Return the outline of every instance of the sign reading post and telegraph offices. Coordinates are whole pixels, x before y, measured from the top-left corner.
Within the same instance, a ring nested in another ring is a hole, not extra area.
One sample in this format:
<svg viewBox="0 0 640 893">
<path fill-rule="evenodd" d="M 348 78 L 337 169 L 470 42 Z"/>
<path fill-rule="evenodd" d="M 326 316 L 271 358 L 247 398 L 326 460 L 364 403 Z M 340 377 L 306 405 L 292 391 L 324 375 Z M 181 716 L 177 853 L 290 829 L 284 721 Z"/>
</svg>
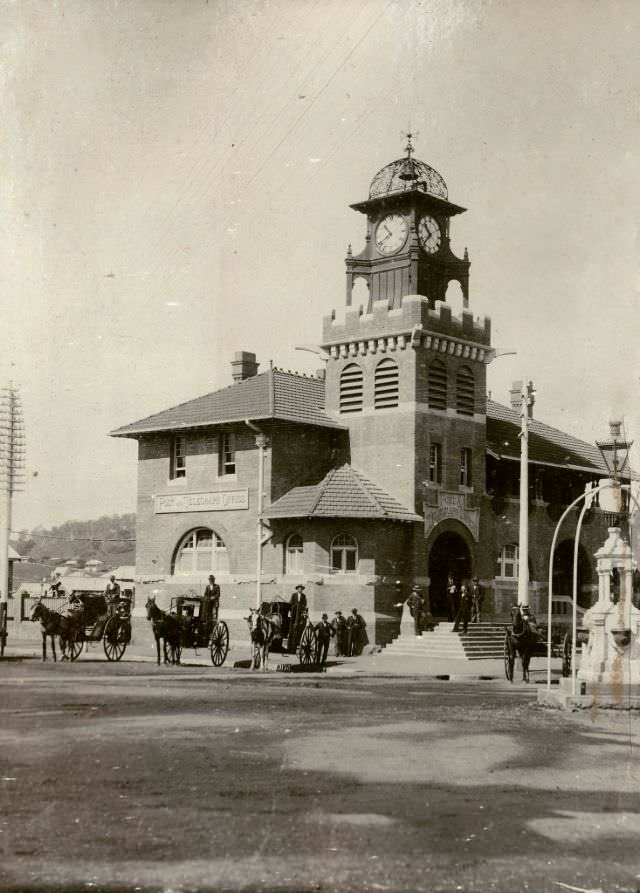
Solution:
<svg viewBox="0 0 640 893">
<path fill-rule="evenodd" d="M 178 494 L 162 494 L 154 496 L 155 506 L 155 513 L 170 513 L 204 511 L 216 511 L 245 510 L 249 508 L 248 488 L 213 492 L 188 493 Z"/>
</svg>

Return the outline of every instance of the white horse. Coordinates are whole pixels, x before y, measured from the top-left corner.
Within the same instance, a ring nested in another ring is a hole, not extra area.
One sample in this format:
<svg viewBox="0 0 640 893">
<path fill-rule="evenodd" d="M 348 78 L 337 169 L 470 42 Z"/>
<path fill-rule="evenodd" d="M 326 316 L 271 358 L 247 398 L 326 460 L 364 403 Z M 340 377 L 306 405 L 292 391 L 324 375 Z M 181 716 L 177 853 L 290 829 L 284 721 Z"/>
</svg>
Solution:
<svg viewBox="0 0 640 893">
<path fill-rule="evenodd" d="M 251 669 L 262 669 L 265 673 L 268 669 L 268 661 L 271 644 L 281 626 L 281 619 L 278 614 L 268 618 L 257 609 L 251 609 L 247 621 L 249 625 L 252 648 L 252 658 Z"/>
</svg>

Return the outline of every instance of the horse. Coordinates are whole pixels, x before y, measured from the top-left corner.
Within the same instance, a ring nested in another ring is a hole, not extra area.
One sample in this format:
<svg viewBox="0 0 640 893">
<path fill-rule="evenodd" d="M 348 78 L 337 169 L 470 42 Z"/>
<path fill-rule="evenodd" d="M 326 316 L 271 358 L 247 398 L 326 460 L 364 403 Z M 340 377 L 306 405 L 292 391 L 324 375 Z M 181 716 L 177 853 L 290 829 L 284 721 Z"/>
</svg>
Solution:
<svg viewBox="0 0 640 893">
<path fill-rule="evenodd" d="M 47 636 L 51 641 L 51 649 L 54 662 L 57 662 L 55 643 L 55 638 L 59 637 L 62 654 L 62 660 L 67 660 L 66 649 L 69 640 L 70 626 L 69 619 L 58 612 L 51 610 L 39 600 L 33 607 L 30 617 L 31 621 L 40 621 L 42 636 L 42 657 L 43 663 L 47 658 L 46 650 Z"/>
<path fill-rule="evenodd" d="M 160 665 L 160 639 L 163 641 L 164 664 L 180 664 L 181 642 L 182 625 L 179 617 L 162 610 L 157 606 L 154 599 L 149 598 L 145 606 L 148 620 L 151 622 L 157 650 L 157 664 Z"/>
<path fill-rule="evenodd" d="M 264 673 L 268 670 L 268 662 L 270 647 L 281 626 L 281 619 L 279 615 L 275 615 L 271 618 L 266 617 L 259 609 L 251 609 L 250 614 L 246 619 L 249 625 L 252 648 L 252 656 L 251 669 L 259 669 L 261 666 Z"/>
<path fill-rule="evenodd" d="M 510 637 L 515 651 L 520 657 L 522 665 L 523 682 L 529 682 L 529 666 L 532 655 L 539 638 L 535 628 L 535 621 L 529 611 L 524 606 L 516 605 L 511 608 L 511 624 Z"/>
</svg>

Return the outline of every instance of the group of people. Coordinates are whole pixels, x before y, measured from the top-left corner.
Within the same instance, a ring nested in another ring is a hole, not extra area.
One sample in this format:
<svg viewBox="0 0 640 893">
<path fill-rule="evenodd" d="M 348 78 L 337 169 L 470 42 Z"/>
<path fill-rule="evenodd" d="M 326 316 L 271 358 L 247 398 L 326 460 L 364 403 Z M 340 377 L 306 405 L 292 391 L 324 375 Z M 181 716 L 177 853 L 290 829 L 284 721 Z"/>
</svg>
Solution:
<svg viewBox="0 0 640 893">
<path fill-rule="evenodd" d="M 447 583 L 447 597 L 448 619 L 454 623 L 453 631 L 457 633 L 462 625 L 462 632 L 466 634 L 469 622 L 476 623 L 480 621 L 483 596 L 479 581 L 477 577 L 470 582 L 466 581 L 459 585 L 454 581 L 453 575 L 449 575 Z"/>
<path fill-rule="evenodd" d="M 453 631 L 458 632 L 462 626 L 462 632 L 466 634 L 469 622 L 476 623 L 480 621 L 483 596 L 478 577 L 458 585 L 450 573 L 447 582 L 447 610 L 448 620 L 454 623 Z M 415 585 L 405 603 L 399 601 L 398 606 L 406 605 L 413 620 L 415 635 L 421 635 L 424 630 L 433 629 L 435 625 L 428 598 L 423 592 L 422 587 Z"/>
<path fill-rule="evenodd" d="M 317 644 L 316 663 L 321 664 L 326 663 L 331 641 L 335 640 L 335 657 L 355 656 L 361 654 L 368 641 L 365 620 L 355 607 L 346 618 L 340 610 L 335 612 L 334 617 L 330 621 L 327 613 L 322 614 L 320 622 L 314 625 Z M 290 600 L 288 648 L 289 653 L 296 653 L 302 633 L 309 620 L 309 615 L 304 584 L 298 584 Z"/>
</svg>

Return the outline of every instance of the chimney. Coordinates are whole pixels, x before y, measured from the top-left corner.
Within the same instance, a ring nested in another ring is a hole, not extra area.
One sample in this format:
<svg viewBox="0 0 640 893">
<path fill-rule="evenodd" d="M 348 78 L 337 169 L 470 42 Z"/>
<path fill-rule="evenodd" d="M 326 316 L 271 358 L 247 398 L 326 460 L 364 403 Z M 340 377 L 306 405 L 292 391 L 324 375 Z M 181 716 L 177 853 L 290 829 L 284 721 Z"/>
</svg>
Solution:
<svg viewBox="0 0 640 893">
<path fill-rule="evenodd" d="M 519 414 L 521 410 L 523 382 L 521 381 L 516 381 L 512 383 L 510 391 L 510 407 Z"/>
<path fill-rule="evenodd" d="M 257 374 L 259 364 L 256 361 L 256 354 L 244 351 L 235 352 L 234 359 L 231 363 L 233 382 L 237 383 L 242 381 Z"/>
<path fill-rule="evenodd" d="M 523 381 L 517 381 L 512 384 L 510 391 L 510 402 L 511 408 L 519 414 L 521 414 L 523 385 Z M 526 388 L 527 394 L 527 418 L 533 419 L 533 408 L 535 401 L 535 391 L 532 382 L 529 381 Z"/>
</svg>

